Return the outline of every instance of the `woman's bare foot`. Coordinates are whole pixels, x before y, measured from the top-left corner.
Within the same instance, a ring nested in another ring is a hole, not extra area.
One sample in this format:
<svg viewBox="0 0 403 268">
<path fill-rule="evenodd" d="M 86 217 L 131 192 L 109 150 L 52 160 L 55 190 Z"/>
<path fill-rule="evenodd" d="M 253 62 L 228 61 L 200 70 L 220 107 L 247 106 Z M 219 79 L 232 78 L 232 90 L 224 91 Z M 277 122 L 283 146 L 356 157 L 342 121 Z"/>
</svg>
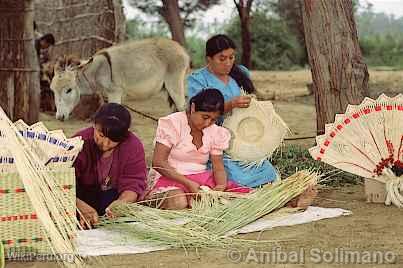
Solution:
<svg viewBox="0 0 403 268">
<path fill-rule="evenodd" d="M 297 207 L 305 209 L 310 205 L 311 205 L 313 201 L 316 197 L 318 193 L 316 185 L 311 185 L 301 194 L 298 196 L 294 198 L 285 205 L 288 207 Z"/>
</svg>

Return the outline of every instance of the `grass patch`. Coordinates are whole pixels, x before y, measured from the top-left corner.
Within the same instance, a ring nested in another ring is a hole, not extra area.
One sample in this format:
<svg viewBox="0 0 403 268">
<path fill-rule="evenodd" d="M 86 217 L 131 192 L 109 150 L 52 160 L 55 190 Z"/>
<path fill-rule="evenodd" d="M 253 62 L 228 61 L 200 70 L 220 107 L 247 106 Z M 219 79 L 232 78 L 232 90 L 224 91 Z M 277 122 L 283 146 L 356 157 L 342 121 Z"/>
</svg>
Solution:
<svg viewBox="0 0 403 268">
<path fill-rule="evenodd" d="M 271 161 L 273 165 L 277 168 L 280 173 L 282 178 L 285 178 L 295 173 L 296 171 L 306 169 L 312 169 L 326 175 L 327 178 L 321 183 L 330 186 L 342 186 L 348 184 L 358 184 L 363 182 L 363 179 L 360 177 L 347 172 L 342 171 L 327 164 L 320 161 L 314 160 L 310 155 L 307 148 L 297 145 L 286 145 L 275 152 L 272 157 Z"/>
</svg>

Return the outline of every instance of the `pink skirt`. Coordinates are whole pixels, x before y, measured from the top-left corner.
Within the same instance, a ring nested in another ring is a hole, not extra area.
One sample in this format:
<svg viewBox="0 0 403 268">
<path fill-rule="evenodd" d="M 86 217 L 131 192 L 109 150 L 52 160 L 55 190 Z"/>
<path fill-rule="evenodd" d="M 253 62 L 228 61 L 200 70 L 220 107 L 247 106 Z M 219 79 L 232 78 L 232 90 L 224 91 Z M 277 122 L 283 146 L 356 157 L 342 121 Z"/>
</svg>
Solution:
<svg viewBox="0 0 403 268">
<path fill-rule="evenodd" d="M 180 189 L 186 192 L 190 191 L 182 184 L 166 177 L 162 176 L 157 180 L 155 185 L 151 191 L 150 194 L 165 192 L 171 190 Z M 214 188 L 216 184 L 212 171 L 206 171 L 198 174 L 185 175 L 188 179 L 193 181 L 197 183 L 201 186 L 207 186 L 210 188 Z M 253 189 L 247 187 L 241 186 L 236 183 L 232 181 L 228 180 L 227 183 L 227 187 L 225 191 L 229 192 L 248 193 Z"/>
</svg>

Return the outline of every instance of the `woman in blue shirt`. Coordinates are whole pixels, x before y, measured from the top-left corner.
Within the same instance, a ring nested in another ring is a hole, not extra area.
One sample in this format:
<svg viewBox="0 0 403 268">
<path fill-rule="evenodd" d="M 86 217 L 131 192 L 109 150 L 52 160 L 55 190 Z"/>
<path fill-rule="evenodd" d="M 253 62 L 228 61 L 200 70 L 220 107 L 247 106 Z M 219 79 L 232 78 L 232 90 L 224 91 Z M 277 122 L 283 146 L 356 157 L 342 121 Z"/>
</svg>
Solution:
<svg viewBox="0 0 403 268">
<path fill-rule="evenodd" d="M 206 54 L 207 64 L 205 67 L 194 72 L 187 78 L 189 99 L 205 88 L 216 88 L 223 94 L 225 101 L 224 112 L 229 112 L 234 108 L 248 108 L 251 100 L 249 96 L 241 96 L 241 88 L 248 93 L 255 93 L 255 88 L 250 78 L 249 70 L 244 66 L 234 64 L 236 47 L 234 42 L 226 35 L 219 34 L 212 37 L 206 42 Z M 229 178 L 239 184 L 250 187 L 256 187 L 276 179 L 277 173 L 274 168 L 268 160 L 258 167 L 256 166 L 245 169 L 240 162 L 231 160 L 228 156 L 224 158 L 224 164 Z M 217 123 L 223 123 L 222 120 Z"/>
</svg>

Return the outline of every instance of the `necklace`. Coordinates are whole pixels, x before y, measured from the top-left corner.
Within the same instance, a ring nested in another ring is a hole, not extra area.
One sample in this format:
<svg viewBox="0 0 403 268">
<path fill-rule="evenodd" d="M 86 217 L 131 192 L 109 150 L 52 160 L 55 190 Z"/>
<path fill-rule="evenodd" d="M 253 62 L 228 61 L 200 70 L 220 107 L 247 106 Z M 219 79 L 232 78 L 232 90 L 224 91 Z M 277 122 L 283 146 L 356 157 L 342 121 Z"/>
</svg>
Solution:
<svg viewBox="0 0 403 268">
<path fill-rule="evenodd" d="M 97 168 L 98 173 L 98 177 L 99 177 L 101 182 L 100 185 L 101 190 L 104 191 L 108 190 L 112 188 L 110 173 L 112 167 L 113 159 L 113 154 L 112 154 L 106 158 L 100 158 Z"/>
</svg>

